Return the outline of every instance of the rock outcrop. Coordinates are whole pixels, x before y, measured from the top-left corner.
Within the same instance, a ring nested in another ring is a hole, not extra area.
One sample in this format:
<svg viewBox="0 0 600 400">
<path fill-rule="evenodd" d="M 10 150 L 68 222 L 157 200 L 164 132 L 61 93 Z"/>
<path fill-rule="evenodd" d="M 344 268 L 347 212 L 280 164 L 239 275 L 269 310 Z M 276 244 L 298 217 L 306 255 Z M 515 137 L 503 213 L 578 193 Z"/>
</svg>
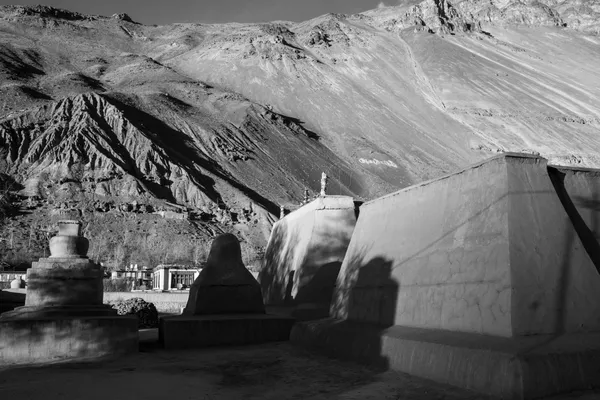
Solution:
<svg viewBox="0 0 600 400">
<path fill-rule="evenodd" d="M 420 26 L 433 33 L 469 32 L 477 32 L 481 30 L 478 22 L 470 15 L 459 12 L 455 7 L 446 0 L 426 0 L 410 8 L 401 20 L 403 26 L 411 25 Z"/>
<path fill-rule="evenodd" d="M 113 14 L 112 17 L 114 19 L 120 20 L 122 21 L 134 23 L 134 22 L 130 16 L 128 14 L 124 13 L 119 13 L 117 14 Z"/>
<path fill-rule="evenodd" d="M 444 34 L 456 33 L 479 32 L 481 31 L 480 23 L 472 14 L 465 10 L 457 8 L 451 3 L 446 0 L 425 0 L 409 7 L 405 6 L 390 7 L 385 9 L 374 10 L 367 13 L 372 19 L 373 24 L 391 32 L 400 32 L 406 29 L 412 29 L 417 32 L 424 31 L 431 33 Z"/>
<path fill-rule="evenodd" d="M 17 6 L 10 5 L 6 6 L 0 6 L 0 18 L 35 17 L 41 18 L 56 19 L 71 21 L 77 21 L 94 19 L 93 17 L 63 9 L 56 8 L 54 7 L 41 5 L 27 6 Z"/>
<path fill-rule="evenodd" d="M 463 12 L 473 14 L 477 20 L 500 25 L 541 26 L 553 26 L 566 28 L 593 34 L 600 34 L 600 3 L 596 0 L 566 0 L 562 1 L 552 0 L 544 0 L 540 1 L 534 0 L 519 1 L 489 0 L 458 0 L 452 3 Z"/>
<path fill-rule="evenodd" d="M 228 229 L 242 236 L 258 229 L 267 234 L 280 205 L 297 205 L 306 189 L 317 192 L 321 173 L 328 173 L 332 194 L 368 199 L 444 174 L 499 151 L 528 151 L 561 163 L 600 168 L 598 129 L 600 114 L 600 82 L 595 66 L 600 63 L 596 33 L 599 19 L 597 1 L 424 0 L 350 15 L 327 14 L 308 21 L 247 24 L 145 26 L 120 13 L 112 17 L 91 16 L 44 6 L 0 6 L 0 172 L 6 172 L 19 186 L 11 195 L 29 198 L 29 207 L 40 209 L 55 203 L 86 210 L 139 215 L 129 205 L 134 201 L 160 212 L 167 202 L 181 208 L 181 215 L 199 216 L 198 233 L 205 240 Z M 256 206 L 250 215 L 241 211 L 251 203 Z"/>
</svg>

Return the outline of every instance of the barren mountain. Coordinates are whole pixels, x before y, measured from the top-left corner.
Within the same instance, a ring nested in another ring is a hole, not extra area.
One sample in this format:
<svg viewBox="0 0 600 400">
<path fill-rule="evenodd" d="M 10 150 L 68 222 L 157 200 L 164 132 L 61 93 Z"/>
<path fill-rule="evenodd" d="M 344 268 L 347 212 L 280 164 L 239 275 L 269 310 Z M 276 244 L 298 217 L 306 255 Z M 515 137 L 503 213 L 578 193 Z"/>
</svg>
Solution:
<svg viewBox="0 0 600 400">
<path fill-rule="evenodd" d="M 536 152 L 556 163 L 600 168 L 600 135 L 600 2 L 580 0 L 554 1 L 424 0 L 352 15 L 328 14 L 309 21 L 254 24 L 182 24 L 146 26 L 121 13 L 112 17 L 90 16 L 48 7 L 0 6 L 0 144 L 7 174 L 19 185 L 19 194 L 38 201 L 32 211 L 93 201 L 92 209 L 110 212 L 134 201 L 150 211 L 172 209 L 195 213 L 213 229 L 199 232 L 199 237 L 224 228 L 247 236 L 248 242 L 260 247 L 266 233 L 280 205 L 298 205 L 306 187 L 316 194 L 322 170 L 330 176 L 328 192 L 369 199 L 455 169 L 502 151 Z M 77 199 L 69 185 L 77 187 Z"/>
</svg>

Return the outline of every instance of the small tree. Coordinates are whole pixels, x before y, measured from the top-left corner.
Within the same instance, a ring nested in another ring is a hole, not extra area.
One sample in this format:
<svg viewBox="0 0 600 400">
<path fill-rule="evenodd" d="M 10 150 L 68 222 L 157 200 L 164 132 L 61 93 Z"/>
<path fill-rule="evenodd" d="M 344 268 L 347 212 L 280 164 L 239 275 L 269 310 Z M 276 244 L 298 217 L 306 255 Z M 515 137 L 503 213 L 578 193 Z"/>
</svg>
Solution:
<svg viewBox="0 0 600 400">
<path fill-rule="evenodd" d="M 192 260 L 195 267 L 199 267 L 206 259 L 207 257 L 207 253 L 206 244 L 201 242 L 197 242 L 192 248 Z"/>
<path fill-rule="evenodd" d="M 114 247 L 113 256 L 113 267 L 116 269 L 125 264 L 126 264 L 127 254 L 126 248 L 124 244 L 123 243 L 119 243 Z"/>
</svg>

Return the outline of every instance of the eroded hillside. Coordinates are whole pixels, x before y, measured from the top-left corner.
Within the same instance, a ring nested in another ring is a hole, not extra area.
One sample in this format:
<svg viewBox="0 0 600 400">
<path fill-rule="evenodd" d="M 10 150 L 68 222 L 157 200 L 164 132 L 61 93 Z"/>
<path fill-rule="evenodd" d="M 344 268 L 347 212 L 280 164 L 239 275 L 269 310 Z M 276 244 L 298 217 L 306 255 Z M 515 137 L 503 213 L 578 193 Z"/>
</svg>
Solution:
<svg viewBox="0 0 600 400">
<path fill-rule="evenodd" d="M 33 205 L 30 211 L 42 219 L 55 207 L 89 208 L 99 213 L 143 206 L 149 212 L 170 209 L 198 217 L 206 226 L 186 221 L 200 241 L 223 229 L 238 232 L 254 247 L 260 247 L 280 206 L 298 204 L 306 187 L 316 194 L 322 170 L 330 175 L 329 192 L 368 199 L 453 170 L 501 151 L 536 152 L 556 163 L 600 167 L 600 100 L 600 22 L 598 1 L 533 2 L 424 0 L 353 15 L 328 14 L 309 21 L 256 24 L 178 24 L 146 27 L 125 15 L 89 16 L 48 7 L 0 6 L 0 142 L 3 168 L 15 182 L 12 190 Z M 76 185 L 77 197 L 68 185 Z"/>
</svg>

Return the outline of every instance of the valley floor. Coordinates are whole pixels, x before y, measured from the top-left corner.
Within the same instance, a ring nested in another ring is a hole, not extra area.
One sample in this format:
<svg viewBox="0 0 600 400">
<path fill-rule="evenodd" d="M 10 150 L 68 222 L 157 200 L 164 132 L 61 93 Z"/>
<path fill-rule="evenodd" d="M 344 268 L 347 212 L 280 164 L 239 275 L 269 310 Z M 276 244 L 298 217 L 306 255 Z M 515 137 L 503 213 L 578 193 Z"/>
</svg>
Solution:
<svg viewBox="0 0 600 400">
<path fill-rule="evenodd" d="M 232 399 L 393 399 L 457 399 L 487 399 L 488 397 L 403 374 L 389 371 L 384 372 L 356 364 L 327 358 L 284 343 L 254 346 L 187 351 L 165 351 L 156 347 L 156 330 L 141 331 L 141 352 L 118 360 L 92 364 L 68 364 L 35 368 L 21 368 L 0 370 L 0 398 L 26 400 L 72 400 L 141 399 L 148 400 L 169 398 L 203 400 Z M 555 397 L 551 400 L 600 400 L 600 392 L 570 394 Z"/>
</svg>

